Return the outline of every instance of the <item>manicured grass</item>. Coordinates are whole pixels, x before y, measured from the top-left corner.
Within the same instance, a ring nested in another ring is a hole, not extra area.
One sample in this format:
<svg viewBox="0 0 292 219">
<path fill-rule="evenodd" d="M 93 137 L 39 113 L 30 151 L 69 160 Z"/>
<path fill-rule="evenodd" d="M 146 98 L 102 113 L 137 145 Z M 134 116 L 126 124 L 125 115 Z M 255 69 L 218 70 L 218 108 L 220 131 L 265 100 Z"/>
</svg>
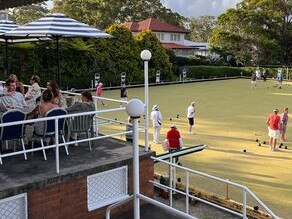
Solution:
<svg viewBox="0 0 292 219">
<path fill-rule="evenodd" d="M 282 149 L 272 153 L 266 145 L 259 146 L 255 139 L 268 141 L 267 130 L 265 122 L 268 115 L 277 107 L 281 110 L 285 107 L 292 109 L 292 86 L 287 81 L 282 89 L 274 88 L 275 82 L 269 81 L 265 83 L 260 81 L 256 90 L 250 90 L 250 81 L 245 79 L 238 79 L 234 80 L 206 82 L 199 83 L 151 87 L 149 91 L 150 111 L 154 103 L 158 104 L 163 117 L 163 126 L 161 132 L 161 139 L 163 139 L 171 124 L 175 123 L 182 135 L 186 147 L 191 145 L 208 144 L 208 149 L 201 152 L 183 157 L 181 161 L 184 166 L 246 185 L 278 215 L 285 218 L 291 217 L 292 195 L 292 136 L 290 132 L 290 124 L 288 124 L 287 138 L 289 142 L 285 143 L 289 149 Z M 186 109 L 191 101 L 196 101 L 196 114 L 195 135 L 187 135 L 188 126 L 186 117 Z M 192 177 L 192 184 L 219 193 L 217 187 L 225 194 L 226 186 L 209 182 L 199 177 Z M 144 88 L 128 89 L 130 99 L 137 98 L 144 100 Z M 104 97 L 119 98 L 119 90 L 105 92 Z M 232 199 L 241 200 L 241 194 L 230 188 L 229 195 Z M 154 145 L 152 141 L 152 129 L 150 129 L 150 137 L 152 149 L 162 154 L 162 149 L 160 145 Z M 126 121 L 127 115 L 123 114 L 112 113 L 106 115 Z M 124 127 L 108 126 L 102 126 L 100 130 L 105 132 L 110 129 L 124 129 Z M 165 173 L 166 168 L 161 165 L 157 165 L 157 170 Z M 118 106 L 118 104 L 108 103 L 109 107 Z M 140 134 L 142 145 L 144 135 Z M 253 206 L 254 202 L 247 203 Z M 145 121 L 141 118 L 141 124 Z M 176 118 L 178 113 L 180 117 Z M 183 176 L 183 173 L 177 175 Z M 247 152 L 243 152 L 244 148 Z"/>
</svg>

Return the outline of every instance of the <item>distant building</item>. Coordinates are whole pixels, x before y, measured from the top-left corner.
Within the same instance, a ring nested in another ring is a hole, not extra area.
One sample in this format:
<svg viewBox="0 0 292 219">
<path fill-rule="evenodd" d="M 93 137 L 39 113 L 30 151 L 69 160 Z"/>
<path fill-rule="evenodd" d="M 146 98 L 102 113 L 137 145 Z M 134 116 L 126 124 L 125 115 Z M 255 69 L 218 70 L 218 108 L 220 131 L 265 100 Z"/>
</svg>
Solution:
<svg viewBox="0 0 292 219">
<path fill-rule="evenodd" d="M 138 22 L 130 22 L 122 23 L 122 26 L 123 25 L 130 29 L 131 31 L 134 35 L 144 30 L 151 30 L 157 37 L 161 42 L 164 47 L 173 50 L 177 56 L 191 56 L 196 54 L 197 48 L 192 46 L 185 45 L 185 35 L 190 32 L 189 31 L 185 29 L 169 24 L 163 22 L 157 19 L 153 18 L 148 18 L 148 19 Z"/>
</svg>

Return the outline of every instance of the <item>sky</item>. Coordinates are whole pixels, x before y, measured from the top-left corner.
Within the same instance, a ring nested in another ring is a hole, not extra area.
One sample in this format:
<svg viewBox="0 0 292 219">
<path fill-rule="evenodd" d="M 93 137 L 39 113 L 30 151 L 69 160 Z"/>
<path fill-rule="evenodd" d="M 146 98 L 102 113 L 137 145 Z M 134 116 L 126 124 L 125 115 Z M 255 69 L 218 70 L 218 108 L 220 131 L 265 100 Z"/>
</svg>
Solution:
<svg viewBox="0 0 292 219">
<path fill-rule="evenodd" d="M 188 17 L 197 17 L 207 15 L 217 16 L 224 12 L 227 9 L 233 7 L 242 0 L 161 0 L 161 2 L 165 7 L 169 8 L 174 12 L 176 12 L 183 16 Z M 48 0 L 48 4 L 51 9 L 52 6 L 52 2 Z"/>
<path fill-rule="evenodd" d="M 242 0 L 161 0 L 161 2 L 165 7 L 169 8 L 173 11 L 178 13 L 183 16 L 188 17 L 197 17 L 207 15 L 217 16 L 226 11 L 226 9 L 233 7 Z"/>
</svg>

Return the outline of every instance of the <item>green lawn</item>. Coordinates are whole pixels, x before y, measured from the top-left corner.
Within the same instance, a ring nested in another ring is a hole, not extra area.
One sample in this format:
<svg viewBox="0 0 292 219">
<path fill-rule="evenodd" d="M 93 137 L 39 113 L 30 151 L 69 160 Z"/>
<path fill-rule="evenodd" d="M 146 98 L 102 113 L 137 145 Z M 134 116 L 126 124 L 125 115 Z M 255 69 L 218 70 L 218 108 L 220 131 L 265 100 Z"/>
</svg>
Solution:
<svg viewBox="0 0 292 219">
<path fill-rule="evenodd" d="M 287 135 L 289 150 L 282 149 L 272 153 L 267 145 L 259 147 L 254 139 L 268 140 L 267 129 L 265 122 L 268 115 L 275 108 L 283 109 L 285 107 L 292 109 L 292 84 L 286 83 L 281 90 L 273 87 L 275 81 L 259 82 L 257 90 L 250 90 L 250 80 L 240 79 L 235 80 L 220 81 L 153 87 L 149 89 L 150 112 L 153 104 L 158 104 L 163 117 L 163 127 L 161 133 L 162 140 L 171 123 L 176 123 L 182 135 L 185 146 L 204 144 L 208 144 L 208 149 L 198 153 L 186 156 L 181 159 L 184 166 L 233 181 L 247 186 L 277 214 L 282 217 L 289 218 L 292 214 L 292 170 L 292 137 L 289 124 Z M 196 102 L 196 114 L 195 135 L 187 135 L 186 108 L 192 100 Z M 226 186 L 213 183 L 199 177 L 192 177 L 192 184 L 218 193 L 222 190 L 225 196 Z M 136 98 L 144 100 L 144 88 L 128 89 L 129 99 Z M 119 90 L 105 92 L 103 97 L 119 98 Z M 117 118 L 125 121 L 127 117 L 126 113 L 121 114 L 113 113 L 106 115 L 112 118 Z M 162 149 L 160 145 L 154 145 L 152 141 L 152 129 L 150 129 L 150 137 L 152 149 L 162 154 Z M 241 194 L 230 188 L 229 195 L 232 199 L 240 200 Z M 111 129 L 124 129 L 123 125 L 119 127 L 112 125 L 100 127 L 102 132 Z M 165 168 L 157 164 L 157 171 L 165 172 Z M 108 103 L 108 107 L 118 106 L 117 103 Z M 141 133 L 141 144 L 144 137 Z M 248 153 L 242 153 L 245 148 Z M 141 124 L 145 121 L 141 118 Z M 180 118 L 175 117 L 179 114 Z M 250 201 L 248 204 L 253 205 Z"/>
</svg>

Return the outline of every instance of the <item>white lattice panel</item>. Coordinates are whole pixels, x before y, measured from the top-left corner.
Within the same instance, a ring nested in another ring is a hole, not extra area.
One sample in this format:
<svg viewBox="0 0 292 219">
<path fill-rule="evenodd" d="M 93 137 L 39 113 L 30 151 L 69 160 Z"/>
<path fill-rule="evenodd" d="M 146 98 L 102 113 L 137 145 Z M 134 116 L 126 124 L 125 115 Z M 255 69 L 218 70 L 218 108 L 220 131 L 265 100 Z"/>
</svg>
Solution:
<svg viewBox="0 0 292 219">
<path fill-rule="evenodd" d="M 20 195 L 14 196 L 0 200 L 0 219 L 27 219 L 27 197 L 26 193 Z"/>
<path fill-rule="evenodd" d="M 122 167 L 118 168 L 107 171 L 92 175 L 87 177 L 87 195 L 88 209 L 93 210 L 113 203 L 128 197 L 128 181 L 127 174 L 128 176 L 127 165 Z"/>
</svg>

